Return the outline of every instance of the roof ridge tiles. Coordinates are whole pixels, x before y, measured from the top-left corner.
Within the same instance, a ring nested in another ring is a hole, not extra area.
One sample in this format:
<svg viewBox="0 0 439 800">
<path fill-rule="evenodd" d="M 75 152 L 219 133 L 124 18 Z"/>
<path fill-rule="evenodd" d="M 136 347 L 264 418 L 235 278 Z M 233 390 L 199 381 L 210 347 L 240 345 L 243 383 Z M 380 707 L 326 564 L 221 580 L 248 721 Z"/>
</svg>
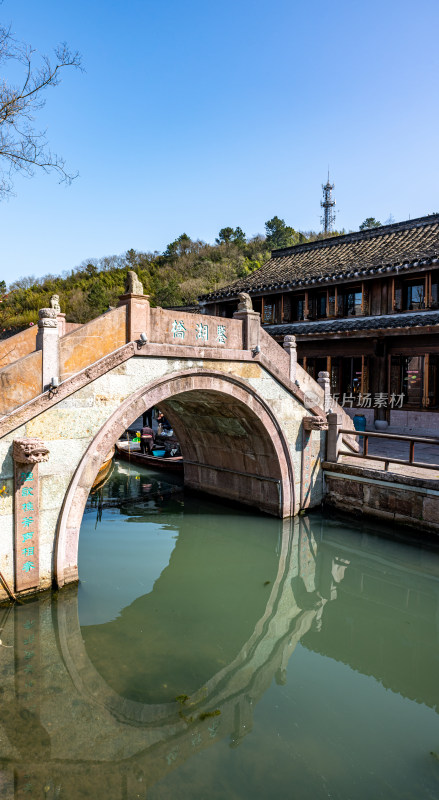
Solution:
<svg viewBox="0 0 439 800">
<path fill-rule="evenodd" d="M 439 224 L 439 214 L 433 214 L 426 216 L 382 226 L 378 228 L 371 228 L 360 231 L 349 232 L 349 233 L 295 245 L 289 247 L 276 249 L 272 251 L 272 257 L 281 256 L 320 249 L 346 243 L 347 244 L 381 237 L 389 233 L 393 233 L 399 231 L 407 231 L 433 224 Z"/>
</svg>

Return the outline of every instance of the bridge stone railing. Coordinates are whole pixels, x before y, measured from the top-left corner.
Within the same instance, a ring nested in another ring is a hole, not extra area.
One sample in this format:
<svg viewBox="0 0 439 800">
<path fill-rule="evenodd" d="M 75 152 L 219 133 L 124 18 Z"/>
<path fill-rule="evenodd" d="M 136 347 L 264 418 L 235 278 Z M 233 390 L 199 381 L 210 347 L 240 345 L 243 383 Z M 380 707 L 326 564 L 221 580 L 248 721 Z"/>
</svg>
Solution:
<svg viewBox="0 0 439 800">
<path fill-rule="evenodd" d="M 49 314 L 51 309 L 41 310 L 38 337 L 36 327 L 10 338 L 6 350 L 6 343 L 0 344 L 0 356 L 6 364 L 0 370 L 0 415 L 6 415 L 47 391 L 52 376 L 63 382 L 130 342 L 137 341 L 142 333 L 149 343 L 228 350 L 247 350 L 248 326 L 247 321 L 242 319 L 228 319 L 150 307 L 148 296 L 128 294 L 121 297 L 119 306 L 83 325 L 65 324 L 65 314 Z M 14 359 L 14 353 L 20 357 Z"/>
<path fill-rule="evenodd" d="M 0 370 L 15 361 L 28 355 L 36 350 L 36 346 L 37 326 L 34 325 L 6 339 L 0 341 Z"/>
<path fill-rule="evenodd" d="M 127 339 L 126 325 L 127 311 L 125 306 L 121 306 L 102 315 L 79 327 L 62 338 L 59 343 L 59 377 L 62 382 L 71 377 L 106 355 L 112 352 L 126 343 Z"/>
</svg>

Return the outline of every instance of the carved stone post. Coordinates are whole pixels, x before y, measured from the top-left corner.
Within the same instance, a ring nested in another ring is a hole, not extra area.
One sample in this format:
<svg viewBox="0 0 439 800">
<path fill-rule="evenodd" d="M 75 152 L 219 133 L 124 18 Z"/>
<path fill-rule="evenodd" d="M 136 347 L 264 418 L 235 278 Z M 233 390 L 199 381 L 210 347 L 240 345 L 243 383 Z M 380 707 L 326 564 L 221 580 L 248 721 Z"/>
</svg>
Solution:
<svg viewBox="0 0 439 800">
<path fill-rule="evenodd" d="M 36 339 L 36 350 L 42 350 L 42 383 L 43 391 L 47 391 L 51 383 L 53 377 L 59 378 L 59 333 L 57 317 L 58 313 L 57 308 L 41 308 L 39 312 L 38 331 Z"/>
<path fill-rule="evenodd" d="M 324 394 L 324 402 L 323 407 L 326 414 L 331 408 L 331 396 L 330 379 L 329 372 L 325 371 L 320 371 L 318 374 L 318 384 L 322 387 Z"/>
<path fill-rule="evenodd" d="M 302 454 L 301 477 L 300 508 L 304 509 L 308 507 L 310 502 L 312 474 L 312 431 L 320 431 L 327 430 L 328 426 L 325 418 L 320 416 L 307 416 L 303 418 L 302 429 Z"/>
<path fill-rule="evenodd" d="M 129 271 L 125 288 L 125 294 L 119 297 L 119 301 L 118 306 L 127 306 L 127 342 L 138 340 L 141 333 L 146 333 L 149 342 L 150 338 L 150 310 L 149 295 L 143 294 L 143 285 L 134 271 Z"/>
<path fill-rule="evenodd" d="M 283 347 L 288 354 L 290 359 L 290 375 L 289 373 L 290 380 L 294 382 L 296 378 L 297 356 L 296 337 L 293 335 L 285 335 L 283 343 Z"/>
<path fill-rule="evenodd" d="M 14 502 L 15 553 L 15 591 L 20 592 L 39 587 L 39 485 L 38 464 L 47 461 L 49 457 L 49 450 L 39 438 L 22 438 L 14 440 L 13 445 L 15 504 Z"/>
<path fill-rule="evenodd" d="M 51 308 L 57 312 L 56 316 L 58 324 L 58 328 L 59 338 L 61 338 L 65 335 L 66 321 L 66 314 L 61 312 L 59 301 L 59 295 L 55 294 L 51 296 L 50 304 Z"/>
<path fill-rule="evenodd" d="M 251 298 L 247 293 L 240 293 L 238 296 L 240 301 L 238 305 L 238 310 L 233 314 L 233 318 L 243 321 L 243 350 L 252 350 L 260 345 L 260 314 L 253 310 Z"/>
<path fill-rule="evenodd" d="M 331 413 L 327 415 L 328 428 L 327 441 L 327 462 L 337 463 L 340 446 L 340 439 L 339 428 L 342 426 L 337 413 Z"/>
<path fill-rule="evenodd" d="M 66 329 L 66 314 L 64 313 L 57 313 L 57 320 L 58 326 L 59 338 L 61 338 L 65 335 Z"/>
</svg>

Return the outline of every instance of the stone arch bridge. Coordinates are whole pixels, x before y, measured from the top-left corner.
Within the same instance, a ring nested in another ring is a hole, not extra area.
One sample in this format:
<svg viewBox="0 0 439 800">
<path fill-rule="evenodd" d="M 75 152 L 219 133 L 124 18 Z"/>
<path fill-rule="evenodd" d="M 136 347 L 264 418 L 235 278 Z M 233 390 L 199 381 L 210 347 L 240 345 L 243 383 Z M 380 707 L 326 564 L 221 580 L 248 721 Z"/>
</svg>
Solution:
<svg viewBox="0 0 439 800">
<path fill-rule="evenodd" d="M 106 454 L 128 426 L 152 405 L 159 405 L 173 425 L 185 459 L 184 482 L 189 487 L 248 504 L 281 518 L 293 516 L 302 508 L 319 505 L 324 495 L 321 462 L 325 456 L 325 430 L 329 396 L 328 375 L 323 372 L 320 384 L 311 379 L 296 362 L 294 340 L 281 347 L 261 329 L 259 315 L 251 310 L 240 311 L 229 319 L 150 307 L 147 295 L 123 295 L 118 306 L 83 326 L 68 324 L 58 309 L 41 309 L 38 329 L 29 329 L 0 343 L 0 569 L 2 580 L 0 599 L 8 590 L 22 593 L 70 583 L 78 579 L 77 556 L 80 525 L 87 496 Z M 353 427 L 349 418 L 339 409 L 345 427 Z"/>
</svg>

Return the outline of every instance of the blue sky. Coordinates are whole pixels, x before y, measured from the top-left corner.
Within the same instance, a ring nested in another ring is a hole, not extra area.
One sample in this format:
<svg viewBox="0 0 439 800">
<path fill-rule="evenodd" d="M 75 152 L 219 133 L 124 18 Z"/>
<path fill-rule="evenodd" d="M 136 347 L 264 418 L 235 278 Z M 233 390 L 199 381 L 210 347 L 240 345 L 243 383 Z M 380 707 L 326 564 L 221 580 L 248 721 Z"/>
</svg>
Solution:
<svg viewBox="0 0 439 800">
<path fill-rule="evenodd" d="M 356 229 L 366 216 L 401 220 L 438 211 L 438 46 L 439 3 L 426 0 L 414 4 L 402 0 L 313 2 L 225 0 L 218 4 L 195 0 L 86 2 L 82 0 L 4 0 L 0 14 L 19 38 L 46 54 L 61 40 L 81 52 L 86 73 L 66 71 L 61 86 L 47 92 L 47 104 L 37 119 L 40 127 L 47 127 L 50 144 L 80 176 L 69 188 L 58 184 L 55 175 L 15 179 L 16 196 L 1 204 L 1 276 L 8 282 L 21 275 L 61 273 L 88 258 L 124 252 L 129 248 L 160 251 L 182 232 L 212 242 L 221 226 L 241 226 L 248 236 L 264 231 L 264 222 L 276 214 L 299 230 L 320 229 L 320 197 L 329 164 L 337 201 L 337 228 Z"/>
</svg>

